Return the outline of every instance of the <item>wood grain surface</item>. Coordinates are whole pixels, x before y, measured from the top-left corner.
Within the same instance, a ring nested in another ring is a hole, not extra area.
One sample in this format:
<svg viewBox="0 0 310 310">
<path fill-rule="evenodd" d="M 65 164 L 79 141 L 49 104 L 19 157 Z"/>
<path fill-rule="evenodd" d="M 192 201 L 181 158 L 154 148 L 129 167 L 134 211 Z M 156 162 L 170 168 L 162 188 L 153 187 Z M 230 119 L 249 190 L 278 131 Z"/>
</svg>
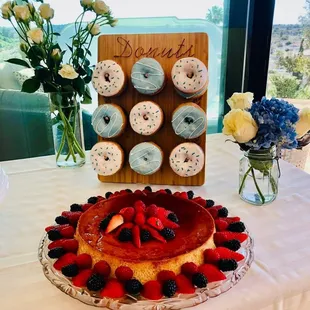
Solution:
<svg viewBox="0 0 310 310">
<path fill-rule="evenodd" d="M 172 114 L 175 109 L 182 103 L 191 102 L 191 100 L 187 100 L 178 95 L 175 90 L 171 78 L 171 70 L 175 62 L 179 59 L 185 57 L 195 57 L 199 59 L 208 66 L 208 36 L 204 33 L 178 33 L 176 34 L 141 34 L 119 35 L 101 35 L 99 39 L 98 49 L 98 61 L 110 59 L 115 61 L 121 65 L 128 79 L 126 88 L 122 94 L 116 97 L 110 98 L 104 98 L 99 95 L 99 104 L 108 103 L 114 103 L 122 107 L 128 118 L 131 109 L 135 104 L 141 101 L 151 100 L 160 105 L 165 115 L 163 126 L 158 132 L 151 136 L 143 136 L 136 133 L 132 130 L 129 121 L 123 134 L 115 139 L 109 139 L 109 141 L 115 141 L 121 145 L 125 153 L 125 162 L 123 168 L 117 173 L 109 177 L 98 176 L 99 180 L 103 182 L 132 183 L 176 185 L 185 185 L 192 186 L 205 184 L 205 168 L 198 174 L 192 177 L 181 177 L 175 174 L 171 169 L 169 163 L 169 155 L 173 148 L 179 144 L 185 142 L 193 142 L 199 144 L 204 151 L 206 147 L 206 135 L 204 134 L 197 139 L 187 140 L 177 136 L 174 132 L 171 124 Z M 162 66 L 166 75 L 166 84 L 163 90 L 155 96 L 149 96 L 138 93 L 133 87 L 130 78 L 131 69 L 135 62 L 144 57 L 151 57 L 156 59 Z M 140 142 L 155 142 L 164 151 L 164 161 L 161 169 L 152 175 L 146 176 L 138 174 L 130 168 L 128 157 L 130 150 Z M 207 92 L 200 98 L 192 100 L 206 111 L 207 107 Z M 103 141 L 106 139 L 99 137 L 99 141 Z"/>
</svg>

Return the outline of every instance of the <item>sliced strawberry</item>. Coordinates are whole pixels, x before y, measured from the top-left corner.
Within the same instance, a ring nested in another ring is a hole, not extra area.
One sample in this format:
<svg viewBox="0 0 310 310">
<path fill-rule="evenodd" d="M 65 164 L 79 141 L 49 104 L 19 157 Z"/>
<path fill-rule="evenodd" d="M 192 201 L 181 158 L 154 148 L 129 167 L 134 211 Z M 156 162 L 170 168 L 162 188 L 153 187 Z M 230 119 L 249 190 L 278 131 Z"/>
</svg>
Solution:
<svg viewBox="0 0 310 310">
<path fill-rule="evenodd" d="M 180 274 L 176 276 L 177 291 L 182 294 L 191 294 L 195 293 L 195 288 L 192 284 L 192 283 L 185 275 L 181 274 Z"/>
<path fill-rule="evenodd" d="M 67 227 L 63 227 L 63 228 L 59 230 L 61 235 L 62 235 L 63 238 L 69 238 L 67 239 L 73 238 L 74 234 L 75 234 L 75 230 L 73 226 L 69 226 Z"/>
<path fill-rule="evenodd" d="M 233 259 L 237 261 L 240 261 L 244 259 L 244 256 L 241 254 L 237 252 L 235 252 L 227 248 L 223 247 L 217 247 L 217 248 L 213 250 L 218 253 L 221 259 Z"/>
<path fill-rule="evenodd" d="M 98 200 L 96 201 L 99 202 L 105 200 L 105 198 L 104 197 L 99 195 L 98 197 L 97 195 Z"/>
<path fill-rule="evenodd" d="M 126 208 L 122 208 L 119 213 L 123 216 L 124 220 L 124 222 L 132 222 L 134 218 L 135 214 L 135 209 L 132 207 L 124 207 Z"/>
<path fill-rule="evenodd" d="M 193 199 L 191 200 L 203 207 L 206 207 L 206 200 L 200 197 L 196 197 Z"/>
<path fill-rule="evenodd" d="M 81 206 L 83 211 L 84 212 L 88 210 L 89 208 L 93 206 L 93 204 L 89 203 L 85 203 L 87 204 L 84 204 Z"/>
<path fill-rule="evenodd" d="M 55 269 L 60 271 L 62 268 L 68 265 L 75 263 L 76 259 L 77 256 L 75 254 L 71 253 L 66 253 L 56 261 L 53 265 Z"/>
<path fill-rule="evenodd" d="M 151 217 L 147 219 L 147 223 L 154 228 L 158 230 L 162 230 L 164 227 L 164 226 L 160 219 L 159 219 L 155 217 Z"/>
<path fill-rule="evenodd" d="M 147 195 L 145 193 L 140 190 L 135 190 L 134 193 L 139 195 L 143 194 L 141 195 Z"/>
<path fill-rule="evenodd" d="M 127 195 L 129 193 L 125 190 L 121 190 L 120 193 L 120 195 Z"/>
<path fill-rule="evenodd" d="M 54 225 L 46 227 L 45 230 L 47 232 L 51 230 L 56 229 L 58 230 L 62 228 L 67 227 L 70 225 L 68 224 L 64 224 L 60 225 Z"/>
<path fill-rule="evenodd" d="M 115 229 L 124 223 L 124 219 L 122 215 L 121 214 L 117 214 L 113 216 L 110 221 L 107 227 L 105 232 L 108 233 L 112 232 Z"/>
<path fill-rule="evenodd" d="M 204 264 L 200 266 L 199 267 L 199 272 L 203 273 L 207 279 L 208 281 L 208 283 L 225 280 L 226 278 L 225 274 L 224 274 L 219 270 L 217 266 L 210 264 Z"/>
<path fill-rule="evenodd" d="M 113 278 L 111 279 L 109 279 L 104 288 L 101 290 L 100 295 L 101 297 L 116 298 L 122 298 L 125 294 L 125 290 L 123 284 L 117 280 Z"/>
<path fill-rule="evenodd" d="M 167 217 L 171 212 L 172 214 L 172 212 L 164 208 L 160 207 L 158 207 L 158 212 L 156 213 L 158 213 L 157 217 Z"/>
<path fill-rule="evenodd" d="M 74 286 L 81 287 L 86 287 L 87 282 L 90 277 L 93 273 L 93 270 L 91 269 L 86 269 L 81 271 L 80 271 L 78 275 L 72 278 L 72 282 Z"/>
<path fill-rule="evenodd" d="M 240 217 L 225 217 L 227 218 L 223 217 L 225 218 L 221 218 L 221 220 L 225 221 L 229 224 L 231 223 L 240 222 Z"/>
<path fill-rule="evenodd" d="M 149 225 L 144 225 L 143 224 L 142 229 L 144 229 L 150 232 L 151 236 L 155 239 L 161 242 L 166 243 L 166 240 L 162 237 L 158 231 Z"/>
<path fill-rule="evenodd" d="M 79 269 L 87 269 L 92 267 L 92 258 L 89 254 L 83 253 L 76 257 L 76 264 L 78 265 Z"/>
<path fill-rule="evenodd" d="M 52 248 L 62 247 L 66 252 L 70 252 L 74 253 L 77 251 L 78 247 L 78 241 L 74 239 L 60 239 L 52 242 L 48 245 L 48 249 L 54 249 Z"/>
<path fill-rule="evenodd" d="M 146 213 L 147 217 L 156 217 L 158 214 L 158 209 L 159 209 L 157 205 L 153 204 L 152 204 L 148 206 L 146 210 Z"/>
<path fill-rule="evenodd" d="M 179 196 L 179 197 L 184 199 L 188 199 L 188 197 L 187 192 L 181 192 Z"/>
<path fill-rule="evenodd" d="M 134 208 L 138 214 L 138 212 L 141 212 L 143 213 L 146 212 L 146 206 L 143 201 L 139 200 L 134 203 Z"/>
<path fill-rule="evenodd" d="M 159 218 L 161 221 L 164 227 L 168 228 L 175 229 L 180 227 L 177 223 L 173 222 L 167 218 L 163 216 L 160 216 Z"/>
<path fill-rule="evenodd" d="M 140 212 L 136 213 L 134 221 L 136 224 L 141 226 L 141 225 L 145 224 L 146 218 L 144 213 L 143 212 Z"/>
<path fill-rule="evenodd" d="M 217 219 L 218 217 L 218 210 L 209 208 L 207 209 L 209 213 L 210 213 L 213 218 L 213 219 Z"/>
<path fill-rule="evenodd" d="M 158 190 L 156 193 L 165 194 L 167 194 L 167 192 L 163 189 Z"/>
<path fill-rule="evenodd" d="M 140 229 L 138 225 L 135 225 L 132 230 L 133 242 L 136 247 L 139 248 L 141 247 L 140 233 Z"/>
<path fill-rule="evenodd" d="M 160 282 L 158 281 L 152 280 L 154 281 L 149 281 L 144 284 L 143 289 L 141 293 L 142 296 L 148 299 L 155 300 L 161 299 L 163 296 L 162 290 L 162 286 Z"/>
<path fill-rule="evenodd" d="M 173 193 L 173 197 L 174 196 L 178 197 L 180 194 L 180 192 L 176 191 L 178 192 Z"/>
<path fill-rule="evenodd" d="M 219 246 L 223 244 L 224 242 L 229 241 L 233 239 L 235 239 L 239 240 L 240 243 L 244 242 L 248 237 L 248 235 L 244 233 L 231 232 L 227 231 L 228 232 L 218 232 L 214 234 L 214 241 L 217 246 Z"/>
<path fill-rule="evenodd" d="M 221 258 L 219 253 L 214 250 L 216 249 L 206 249 L 204 252 L 204 262 L 207 263 L 217 263 L 220 258 Z"/>
<path fill-rule="evenodd" d="M 71 225 L 75 225 L 78 222 L 79 218 L 82 214 L 83 213 L 79 211 L 79 212 L 63 211 L 61 215 L 67 218 L 68 218 L 69 221 Z"/>
<path fill-rule="evenodd" d="M 226 231 L 228 227 L 229 224 L 221 218 L 222 219 L 215 219 L 216 230 L 219 231 Z"/>
</svg>

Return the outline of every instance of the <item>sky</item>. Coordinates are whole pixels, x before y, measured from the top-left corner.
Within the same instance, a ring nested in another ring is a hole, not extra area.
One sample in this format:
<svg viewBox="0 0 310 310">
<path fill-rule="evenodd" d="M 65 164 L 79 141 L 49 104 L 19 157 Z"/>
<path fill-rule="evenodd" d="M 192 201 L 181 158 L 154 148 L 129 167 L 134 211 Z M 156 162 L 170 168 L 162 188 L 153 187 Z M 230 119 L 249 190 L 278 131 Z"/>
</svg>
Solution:
<svg viewBox="0 0 310 310">
<path fill-rule="evenodd" d="M 204 18 L 208 9 L 214 5 L 223 6 L 223 0 L 192 0 L 188 1 L 182 0 L 106 0 L 106 2 L 112 9 L 115 16 L 119 18 L 134 17 L 175 16 L 179 18 Z M 293 24 L 298 23 L 298 17 L 305 13 L 304 7 L 305 3 L 305 0 L 277 0 L 274 19 L 274 24 Z M 79 4 L 79 0 L 46 0 L 45 2 L 50 4 L 55 10 L 54 24 L 60 24 L 73 22 L 75 18 L 79 14 L 81 9 Z M 9 26 L 9 22 L 0 19 L 0 26 Z M 1 4 L 7 1 L 5 0 L 0 0 Z"/>
</svg>

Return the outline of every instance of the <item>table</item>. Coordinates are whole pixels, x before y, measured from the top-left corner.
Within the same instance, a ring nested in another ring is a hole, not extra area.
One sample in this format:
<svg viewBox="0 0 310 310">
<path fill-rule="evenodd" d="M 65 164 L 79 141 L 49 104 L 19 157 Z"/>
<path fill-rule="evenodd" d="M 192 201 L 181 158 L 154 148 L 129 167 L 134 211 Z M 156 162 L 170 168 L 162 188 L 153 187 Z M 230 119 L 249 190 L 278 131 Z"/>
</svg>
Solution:
<svg viewBox="0 0 310 310">
<path fill-rule="evenodd" d="M 262 207 L 255 207 L 242 202 L 237 195 L 238 179 L 238 161 L 241 155 L 236 145 L 225 141 L 225 137 L 220 134 L 207 136 L 207 178 L 205 186 L 192 188 L 197 195 L 213 199 L 229 208 L 231 214 L 240 216 L 247 225 L 254 238 L 255 244 L 254 248 L 255 260 L 247 274 L 236 286 L 226 293 L 191 309 L 200 310 L 204 309 L 259 310 L 283 309 L 288 310 L 310 310 L 310 175 L 285 162 L 281 162 L 282 176 L 280 180 L 279 196 L 273 204 Z M 67 310 L 89 310 L 89 307 L 69 297 L 52 285 L 44 276 L 40 264 L 37 259 L 37 248 L 45 226 L 51 224 L 55 216 L 74 202 L 83 202 L 90 196 L 126 188 L 136 189 L 142 186 L 137 184 L 103 184 L 98 181 L 88 162 L 83 168 L 65 170 L 55 167 L 55 157 L 50 156 L 39 158 L 2 162 L 2 166 L 9 176 L 10 188 L 7 196 L 0 206 L 0 310 L 22 309 Z M 172 190 L 189 190 L 184 187 L 173 187 Z M 159 189 L 160 185 L 153 188 Z"/>
</svg>

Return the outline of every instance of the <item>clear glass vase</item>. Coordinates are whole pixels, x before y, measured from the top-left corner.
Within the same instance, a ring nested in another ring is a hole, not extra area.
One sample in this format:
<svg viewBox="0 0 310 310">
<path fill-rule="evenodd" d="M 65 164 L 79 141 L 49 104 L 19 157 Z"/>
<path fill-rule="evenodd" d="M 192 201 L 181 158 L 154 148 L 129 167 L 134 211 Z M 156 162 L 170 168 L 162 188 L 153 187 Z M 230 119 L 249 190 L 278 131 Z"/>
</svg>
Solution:
<svg viewBox="0 0 310 310">
<path fill-rule="evenodd" d="M 276 156 L 276 147 L 269 148 L 271 149 L 257 150 L 258 151 L 251 150 L 244 153 L 244 155 L 240 161 L 239 174 L 239 195 L 242 200 L 254 205 L 264 205 L 270 203 L 276 199 L 278 192 L 279 164 Z"/>
<path fill-rule="evenodd" d="M 78 95 L 74 92 L 56 92 L 49 94 L 50 105 L 53 128 L 54 145 L 56 157 L 56 164 L 60 167 L 79 167 L 85 165 L 85 155 L 83 131 L 81 116 L 81 109 Z"/>
</svg>

